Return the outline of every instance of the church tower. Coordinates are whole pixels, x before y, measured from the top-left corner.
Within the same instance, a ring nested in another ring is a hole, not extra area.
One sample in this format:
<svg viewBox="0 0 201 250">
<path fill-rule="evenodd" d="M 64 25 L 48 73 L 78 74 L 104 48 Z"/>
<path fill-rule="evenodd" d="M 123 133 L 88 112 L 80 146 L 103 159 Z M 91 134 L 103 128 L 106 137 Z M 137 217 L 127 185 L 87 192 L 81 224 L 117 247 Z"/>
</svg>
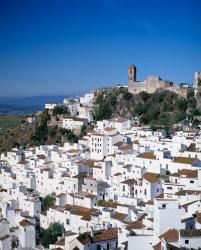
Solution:
<svg viewBox="0 0 201 250">
<path fill-rule="evenodd" d="M 136 80 L 136 69 L 135 65 L 130 65 L 128 69 L 128 82 L 135 82 Z"/>
</svg>

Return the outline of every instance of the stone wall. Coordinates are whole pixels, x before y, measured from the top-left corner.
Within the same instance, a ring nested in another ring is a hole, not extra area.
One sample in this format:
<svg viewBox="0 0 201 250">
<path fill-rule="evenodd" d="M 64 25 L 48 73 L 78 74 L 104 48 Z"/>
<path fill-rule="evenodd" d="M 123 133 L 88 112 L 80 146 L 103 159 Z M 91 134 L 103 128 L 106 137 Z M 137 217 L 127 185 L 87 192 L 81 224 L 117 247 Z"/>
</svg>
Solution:
<svg viewBox="0 0 201 250">
<path fill-rule="evenodd" d="M 128 91 L 133 94 L 137 94 L 143 91 L 147 92 L 148 93 L 153 93 L 157 90 L 160 89 L 172 91 L 176 93 L 182 97 L 186 97 L 189 90 L 190 86 L 186 85 L 173 85 L 173 82 L 167 80 L 163 80 L 158 76 L 149 76 L 143 81 L 137 81 L 136 78 L 136 68 L 134 65 L 130 65 L 128 69 Z M 198 93 L 200 89 L 201 92 L 201 73 L 196 71 L 195 76 L 195 92 Z"/>
<path fill-rule="evenodd" d="M 167 89 L 174 85 L 173 84 L 173 83 L 169 81 L 159 79 L 161 78 L 157 76 L 151 76 L 153 77 L 148 77 L 145 81 L 141 82 L 134 82 L 130 81 L 128 84 L 128 91 L 132 93 L 133 94 L 137 94 L 143 91 L 147 92 L 148 93 L 153 93 L 158 89 Z"/>
</svg>

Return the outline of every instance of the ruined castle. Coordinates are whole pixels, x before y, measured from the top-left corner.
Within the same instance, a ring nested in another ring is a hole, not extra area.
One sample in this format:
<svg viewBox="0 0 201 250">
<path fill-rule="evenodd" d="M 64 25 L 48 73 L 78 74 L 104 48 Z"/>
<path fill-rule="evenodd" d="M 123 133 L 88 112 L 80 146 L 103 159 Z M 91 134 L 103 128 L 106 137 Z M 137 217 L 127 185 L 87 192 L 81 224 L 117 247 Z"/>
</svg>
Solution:
<svg viewBox="0 0 201 250">
<path fill-rule="evenodd" d="M 167 89 L 172 86 L 173 86 L 173 83 L 169 81 L 163 80 L 161 80 L 159 76 L 152 76 L 146 77 L 148 78 L 143 81 L 137 81 L 137 70 L 135 66 L 134 65 L 130 65 L 128 71 L 128 88 L 130 93 L 136 94 L 141 92 L 144 91 L 148 93 L 153 93 L 158 89 Z"/>
<path fill-rule="evenodd" d="M 154 93 L 155 91 L 160 89 L 173 91 L 183 97 L 186 97 L 189 90 L 193 88 L 193 86 L 180 84 L 181 85 L 175 84 L 174 83 L 168 80 L 163 80 L 158 76 L 149 76 L 143 81 L 137 81 L 137 70 L 135 65 L 130 65 L 128 69 L 128 91 L 133 94 L 137 94 L 143 91 L 147 92 L 148 93 Z M 194 83 L 195 94 L 197 94 L 201 88 L 201 73 L 196 71 L 195 76 L 195 85 Z"/>
</svg>

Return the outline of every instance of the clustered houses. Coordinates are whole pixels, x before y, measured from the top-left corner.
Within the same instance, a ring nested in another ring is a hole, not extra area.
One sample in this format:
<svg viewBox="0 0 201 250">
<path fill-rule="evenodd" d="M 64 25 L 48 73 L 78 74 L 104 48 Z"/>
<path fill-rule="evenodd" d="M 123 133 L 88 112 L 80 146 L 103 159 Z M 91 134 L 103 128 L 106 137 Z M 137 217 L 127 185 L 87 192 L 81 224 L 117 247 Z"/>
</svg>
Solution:
<svg viewBox="0 0 201 250">
<path fill-rule="evenodd" d="M 77 144 L 66 143 L 62 146 L 54 145 L 44 145 L 24 150 L 14 149 L 6 153 L 1 153 L 0 173 L 0 249 L 9 250 L 12 244 L 20 249 L 24 247 L 37 249 L 38 228 L 47 229 L 51 223 L 58 222 L 64 225 L 65 233 L 56 243 L 49 245 L 50 249 L 74 250 L 109 249 L 131 250 L 136 249 L 148 250 L 155 249 L 167 249 L 196 248 L 201 247 L 201 131 L 178 131 L 171 138 L 167 138 L 164 131 L 153 131 L 148 127 L 136 125 L 131 120 L 119 119 L 98 121 L 93 131 L 88 132 Z M 54 194 L 56 202 L 46 211 L 41 211 L 41 204 L 40 197 L 44 197 L 49 194 Z M 86 96 L 82 103 L 90 102 L 91 96 Z"/>
<path fill-rule="evenodd" d="M 50 115 L 56 107 L 67 107 L 71 115 L 67 116 L 62 114 L 56 116 L 51 116 L 51 120 L 48 122 L 48 126 L 52 126 L 52 127 L 56 126 L 73 131 L 76 134 L 80 134 L 81 130 L 83 126 L 87 126 L 89 122 L 93 121 L 93 117 L 92 110 L 93 112 L 95 94 L 92 92 L 93 93 L 88 93 L 83 96 L 79 98 L 71 99 L 66 98 L 63 100 L 63 104 L 61 103 L 46 103 L 45 105 L 45 109 L 49 111 Z"/>
<path fill-rule="evenodd" d="M 92 112 L 94 104 L 94 101 L 95 95 L 92 91 L 92 93 L 87 93 L 83 96 L 79 97 L 81 98 L 69 99 L 65 98 L 63 102 L 64 105 L 68 107 L 69 110 L 72 117 L 75 117 L 81 119 L 86 120 L 90 122 L 93 119 Z"/>
</svg>

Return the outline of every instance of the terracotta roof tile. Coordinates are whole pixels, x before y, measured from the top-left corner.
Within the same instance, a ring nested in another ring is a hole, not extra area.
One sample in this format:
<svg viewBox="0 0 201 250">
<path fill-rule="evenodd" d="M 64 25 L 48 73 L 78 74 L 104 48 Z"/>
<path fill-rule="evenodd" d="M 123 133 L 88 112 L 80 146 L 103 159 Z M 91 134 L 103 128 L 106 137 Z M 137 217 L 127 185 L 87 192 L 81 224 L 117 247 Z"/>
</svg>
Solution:
<svg viewBox="0 0 201 250">
<path fill-rule="evenodd" d="M 124 220 L 127 216 L 127 214 L 121 213 L 117 213 L 119 212 L 115 213 L 112 217 L 112 218 L 117 220 L 123 222 Z"/>
<path fill-rule="evenodd" d="M 197 158 L 183 157 L 175 157 L 174 160 L 174 162 L 178 163 L 187 164 L 192 164 L 196 159 Z"/>
<path fill-rule="evenodd" d="M 182 229 L 181 228 L 180 233 L 181 238 L 192 238 L 197 237 L 201 238 L 201 229 Z"/>
<path fill-rule="evenodd" d="M 181 190 L 179 191 L 174 194 L 180 196 L 191 195 L 197 195 L 201 194 L 201 191 L 199 190 Z"/>
<path fill-rule="evenodd" d="M 142 158 L 156 160 L 156 157 L 153 152 L 145 152 L 137 156 L 140 158 Z"/>
<path fill-rule="evenodd" d="M 137 182 L 133 179 L 128 179 L 122 182 L 121 183 L 121 184 L 125 184 L 129 186 L 131 186 L 135 184 Z"/>
<path fill-rule="evenodd" d="M 180 170 L 176 173 L 172 174 L 172 176 L 179 177 L 195 178 L 199 177 L 198 176 L 198 171 L 196 170 L 186 169 L 182 169 Z"/>
<path fill-rule="evenodd" d="M 197 223 L 201 224 L 201 213 L 198 213 L 197 211 L 196 215 L 196 219 Z"/>
<path fill-rule="evenodd" d="M 129 225 L 128 223 L 126 228 L 129 229 L 140 229 L 145 228 L 145 225 L 140 221 L 133 221 L 135 222 L 130 222 Z"/>
<path fill-rule="evenodd" d="M 93 233 L 94 235 L 92 236 L 87 232 L 78 236 L 78 241 L 80 242 L 84 245 L 92 243 L 100 242 L 104 241 L 113 240 L 117 240 L 117 235 L 118 231 L 117 228 L 110 228 L 107 230 L 103 229 L 103 230 L 94 231 Z"/>
<path fill-rule="evenodd" d="M 169 230 L 159 236 L 160 239 L 164 238 L 166 241 L 171 242 L 177 242 L 179 239 L 179 234 L 178 230 L 174 229 L 169 229 Z"/>
<path fill-rule="evenodd" d="M 159 178 L 158 180 L 159 175 L 154 173 L 148 172 L 143 175 L 143 179 L 144 179 L 149 182 L 152 183 L 160 183 Z"/>
<path fill-rule="evenodd" d="M 20 223 L 19 221 L 19 224 L 24 227 L 29 226 L 35 226 L 35 224 L 34 224 L 29 221 L 24 219 L 24 221 L 23 219 Z"/>
</svg>

